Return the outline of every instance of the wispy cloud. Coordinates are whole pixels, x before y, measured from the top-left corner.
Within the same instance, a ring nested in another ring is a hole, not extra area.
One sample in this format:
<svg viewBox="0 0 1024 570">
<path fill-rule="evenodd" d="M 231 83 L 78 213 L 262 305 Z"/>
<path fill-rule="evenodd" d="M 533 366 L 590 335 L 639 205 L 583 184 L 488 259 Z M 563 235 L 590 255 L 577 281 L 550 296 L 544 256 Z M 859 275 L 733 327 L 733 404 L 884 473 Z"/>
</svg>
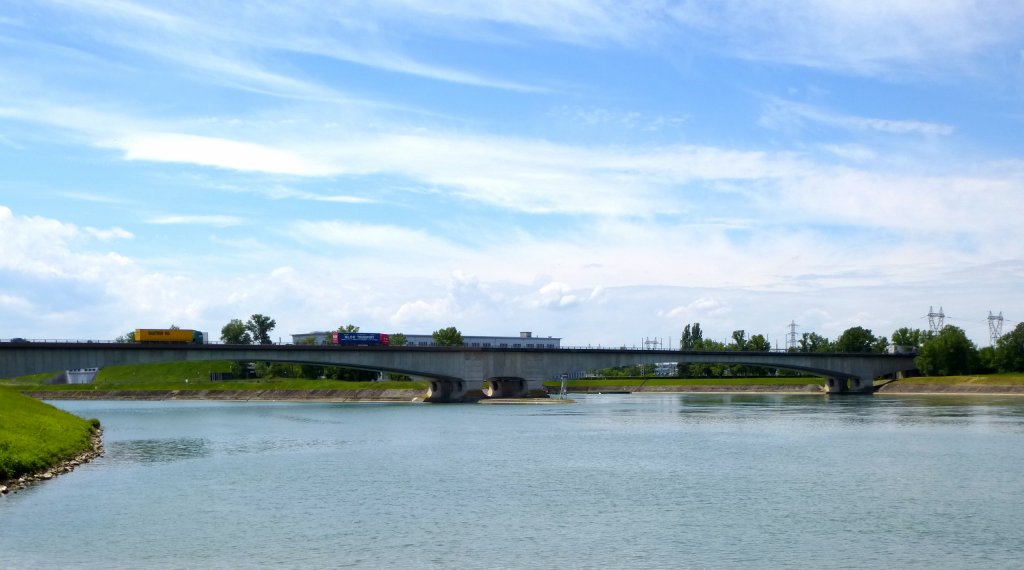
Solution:
<svg viewBox="0 0 1024 570">
<path fill-rule="evenodd" d="M 851 131 L 872 131 L 900 135 L 947 136 L 954 132 L 954 127 L 950 125 L 905 119 L 887 119 L 850 115 L 833 112 L 820 107 L 774 98 L 770 98 L 765 104 L 763 113 L 759 119 L 759 124 L 768 128 L 784 130 L 798 128 L 806 122 Z"/>
<path fill-rule="evenodd" d="M 330 2 L 297 7 L 285 4 L 247 12 L 246 26 L 238 26 L 236 5 L 208 5 L 200 17 L 186 9 L 175 10 L 165 5 L 155 8 L 140 3 L 118 0 L 92 0 L 64 6 L 101 18 L 105 18 L 129 26 L 119 34 L 102 27 L 82 29 L 92 33 L 94 38 L 206 73 L 224 82 L 278 96 L 327 100 L 348 98 L 344 93 L 324 83 L 290 75 L 273 69 L 289 70 L 290 66 L 270 63 L 297 54 L 319 56 L 382 70 L 471 86 L 536 93 L 544 88 L 423 61 L 400 49 L 396 36 L 381 40 L 387 19 L 402 11 L 391 12 L 384 6 L 359 5 L 358 10 L 363 17 L 384 19 L 379 27 L 355 24 L 342 7 Z"/>
<path fill-rule="evenodd" d="M 241 225 L 243 221 L 242 219 L 234 216 L 220 215 L 165 215 L 148 219 L 146 223 L 157 225 L 198 225 L 220 227 L 229 227 Z"/>
<path fill-rule="evenodd" d="M 993 48 L 1018 44 L 1024 24 L 1024 5 L 995 1 L 952 0 L 941 2 L 924 2 L 913 0 L 874 0 L 854 3 L 813 0 L 780 3 L 769 0 L 727 0 L 713 3 L 685 2 L 667 9 L 680 25 L 707 35 L 705 47 L 743 58 L 834 70 L 856 74 L 889 76 L 896 80 L 898 72 L 927 75 L 948 72 L 968 74 L 975 72 L 971 62 Z"/>
<path fill-rule="evenodd" d="M 396 226 L 354 222 L 332 221 L 325 222 L 297 221 L 289 225 L 289 234 L 298 239 L 325 244 L 336 247 L 348 248 L 360 255 L 365 254 L 373 255 L 381 251 L 406 252 L 420 252 L 415 255 L 425 255 L 431 257 L 446 257 L 459 254 L 464 249 L 423 231 Z"/>
<path fill-rule="evenodd" d="M 108 241 L 118 239 L 133 239 L 134 235 L 130 232 L 118 227 L 107 229 L 100 229 L 88 227 L 83 230 L 88 234 L 102 241 Z"/>
<path fill-rule="evenodd" d="M 61 196 L 71 199 L 85 202 L 101 204 L 128 204 L 129 200 L 108 195 L 91 192 L 59 192 Z"/>
<path fill-rule="evenodd" d="M 177 133 L 139 133 L 110 141 L 106 144 L 124 149 L 124 159 L 185 163 L 244 171 L 316 176 L 329 174 L 329 170 L 291 151 L 269 147 L 261 144 L 219 138 Z"/>
</svg>

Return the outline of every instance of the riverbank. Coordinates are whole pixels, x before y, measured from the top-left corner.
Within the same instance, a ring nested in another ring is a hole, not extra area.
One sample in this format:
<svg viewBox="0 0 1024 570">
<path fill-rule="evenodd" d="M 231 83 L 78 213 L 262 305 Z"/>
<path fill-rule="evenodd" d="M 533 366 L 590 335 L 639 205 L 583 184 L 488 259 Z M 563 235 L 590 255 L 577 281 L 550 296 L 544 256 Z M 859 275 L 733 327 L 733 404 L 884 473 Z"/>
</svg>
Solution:
<svg viewBox="0 0 1024 570">
<path fill-rule="evenodd" d="M 17 490 L 36 482 L 46 480 L 71 471 L 80 465 L 102 454 L 102 434 L 98 420 L 83 419 L 27 396 L 8 389 L 0 389 L 0 495 Z"/>
<path fill-rule="evenodd" d="M 125 390 L 81 389 L 77 390 L 22 390 L 23 395 L 42 400 L 126 400 L 149 401 L 194 400 L 229 401 L 295 401 L 357 403 L 377 403 L 424 402 L 427 391 L 420 389 L 319 389 L 307 390 L 257 389 L 226 390 L 216 389 L 162 390 Z M 725 384 L 633 385 L 608 384 L 570 387 L 569 394 L 645 393 L 764 393 L 815 394 L 825 393 L 819 384 Z M 1024 385 L 963 383 L 913 382 L 895 381 L 880 387 L 876 393 L 889 395 L 904 394 L 957 394 L 1024 395 Z M 504 403 L 520 400 L 503 398 L 498 400 L 483 398 L 480 403 Z M 554 400 L 558 390 L 547 387 Z"/>
<path fill-rule="evenodd" d="M 998 395 L 1024 395 L 1024 386 L 1018 385 L 972 384 L 915 383 L 902 383 L 898 381 L 881 387 L 876 393 L 883 394 L 973 394 Z"/>
<path fill-rule="evenodd" d="M 31 485 L 50 480 L 58 476 L 72 472 L 76 468 L 89 462 L 103 455 L 102 429 L 97 428 L 90 438 L 90 448 L 75 456 L 50 467 L 39 470 L 35 472 L 22 475 L 18 478 L 0 482 L 0 497 L 9 493 L 15 493 Z"/>
<path fill-rule="evenodd" d="M 701 392 L 718 393 L 722 392 L 733 393 L 745 392 L 750 393 L 822 393 L 822 387 L 816 384 L 795 385 L 787 384 L 724 384 L 716 385 L 712 384 L 662 385 L 639 386 L 635 385 L 612 385 L 579 386 L 569 388 L 568 393 L 686 393 Z"/>
<path fill-rule="evenodd" d="M 21 391 L 24 395 L 43 400 L 215 400 L 238 401 L 316 401 L 339 402 L 415 402 L 422 401 L 427 393 L 423 389 L 366 389 L 348 390 L 326 389 L 302 390 L 251 389 L 235 390 L 203 389 L 175 390 L 126 390 L 82 389 L 74 390 Z"/>
</svg>

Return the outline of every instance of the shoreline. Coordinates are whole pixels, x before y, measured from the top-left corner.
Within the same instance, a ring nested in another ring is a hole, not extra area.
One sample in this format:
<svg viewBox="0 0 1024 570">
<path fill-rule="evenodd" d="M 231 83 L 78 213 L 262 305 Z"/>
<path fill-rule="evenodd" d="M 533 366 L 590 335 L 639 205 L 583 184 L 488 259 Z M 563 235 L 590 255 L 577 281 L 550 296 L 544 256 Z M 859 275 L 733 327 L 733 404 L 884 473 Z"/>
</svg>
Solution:
<svg viewBox="0 0 1024 570">
<path fill-rule="evenodd" d="M 324 402 L 343 403 L 419 403 L 425 400 L 426 392 L 418 389 L 304 390 L 195 390 L 102 390 L 22 391 L 24 395 L 43 400 L 173 401 L 178 400 L 232 401 Z M 637 393 L 651 394 L 690 393 L 804 394 L 826 394 L 818 384 L 792 385 L 687 385 L 635 386 L 609 385 L 570 388 L 567 392 L 578 394 Z M 1024 396 L 1024 385 L 913 383 L 902 384 L 897 381 L 882 386 L 874 393 L 882 395 L 993 395 Z M 496 399 L 481 398 L 479 402 L 506 403 L 515 399 L 502 398 Z M 548 394 L 555 400 L 556 390 Z"/>
<path fill-rule="evenodd" d="M 59 476 L 72 472 L 78 467 L 87 463 L 103 455 L 104 451 L 102 439 L 103 428 L 97 428 L 94 433 L 90 436 L 91 448 L 69 459 L 37 472 L 23 475 L 15 479 L 0 482 L 0 498 L 12 493 L 16 493 L 30 486 L 54 479 Z"/>
<path fill-rule="evenodd" d="M 403 390 L 399 389 L 383 390 L 368 389 L 364 390 L 209 390 L 198 389 L 194 390 L 83 390 L 40 391 L 24 390 L 22 394 L 41 400 L 114 400 L 137 401 L 193 400 L 256 401 L 289 401 L 356 402 L 393 403 L 400 402 L 418 402 L 423 400 L 426 393 L 422 390 Z"/>
</svg>

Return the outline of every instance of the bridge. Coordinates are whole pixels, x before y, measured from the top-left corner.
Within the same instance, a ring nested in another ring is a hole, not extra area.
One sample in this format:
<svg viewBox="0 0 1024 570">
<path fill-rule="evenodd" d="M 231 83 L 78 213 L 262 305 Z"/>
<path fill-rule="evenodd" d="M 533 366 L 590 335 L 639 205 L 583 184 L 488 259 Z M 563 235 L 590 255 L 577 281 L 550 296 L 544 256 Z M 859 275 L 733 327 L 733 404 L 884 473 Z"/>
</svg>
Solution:
<svg viewBox="0 0 1024 570">
<path fill-rule="evenodd" d="M 282 362 L 343 367 L 403 374 L 429 383 L 428 401 L 461 401 L 487 397 L 524 397 L 544 395 L 543 382 L 569 371 L 580 371 L 665 362 L 748 365 L 807 372 L 825 377 L 827 393 L 873 393 L 874 378 L 916 369 L 913 356 L 903 354 L 692 351 L 580 348 L 542 349 L 538 348 L 414 347 L 352 347 L 293 345 L 171 345 L 96 343 L 9 343 L 0 343 L 0 379 L 45 372 L 118 365 L 186 361 L 226 360 L 252 362 Z"/>
</svg>

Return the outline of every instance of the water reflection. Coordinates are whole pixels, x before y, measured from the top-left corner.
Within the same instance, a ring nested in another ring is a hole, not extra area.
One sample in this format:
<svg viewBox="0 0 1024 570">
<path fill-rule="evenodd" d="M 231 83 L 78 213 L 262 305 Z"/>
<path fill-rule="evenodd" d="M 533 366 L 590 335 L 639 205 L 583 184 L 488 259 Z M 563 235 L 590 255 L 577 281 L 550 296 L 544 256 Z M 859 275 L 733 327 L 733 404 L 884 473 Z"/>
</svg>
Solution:
<svg viewBox="0 0 1024 570">
<path fill-rule="evenodd" d="M 860 428 L 882 428 L 893 425 L 912 427 L 963 426 L 1019 433 L 1024 431 L 1024 399 L 1004 396 L 930 396 L 907 396 L 853 395 L 833 396 L 809 394 L 680 393 L 666 394 L 576 395 L 580 410 L 593 417 L 601 418 L 607 426 L 650 425 L 665 422 L 689 424 L 713 424 L 795 426 L 848 426 Z M 574 411 L 564 410 L 559 415 L 572 415 Z"/>
<path fill-rule="evenodd" d="M 153 439 L 118 441 L 106 445 L 105 459 L 113 462 L 130 463 L 157 463 L 170 462 L 209 456 L 211 452 L 208 440 L 201 438 L 176 438 L 172 439 Z"/>
</svg>

